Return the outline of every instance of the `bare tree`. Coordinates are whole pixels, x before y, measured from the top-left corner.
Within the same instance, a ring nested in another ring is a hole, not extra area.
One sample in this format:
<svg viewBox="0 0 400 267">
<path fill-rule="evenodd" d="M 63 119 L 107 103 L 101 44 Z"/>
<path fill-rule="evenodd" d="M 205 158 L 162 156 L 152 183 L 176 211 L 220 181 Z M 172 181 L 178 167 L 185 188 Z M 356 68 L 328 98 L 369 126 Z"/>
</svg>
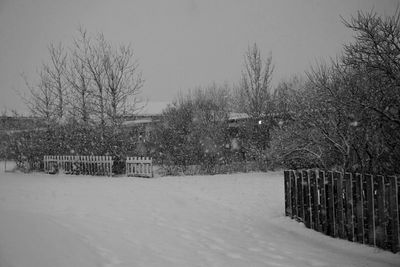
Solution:
<svg viewBox="0 0 400 267">
<path fill-rule="evenodd" d="M 101 47 L 97 44 L 105 43 L 104 36 L 101 35 L 95 40 L 89 36 L 84 28 L 80 27 L 78 31 L 79 31 L 79 38 L 75 40 L 75 50 L 74 54 L 79 60 L 83 69 L 87 71 L 87 76 L 93 83 L 93 92 L 94 100 L 93 111 L 96 117 L 100 120 L 100 125 L 103 132 L 106 125 L 105 98 L 105 75 L 103 63 L 103 56 Z"/>
<path fill-rule="evenodd" d="M 55 106 L 56 99 L 56 95 L 52 89 L 50 85 L 49 79 L 46 72 L 41 71 L 39 74 L 39 83 L 35 86 L 31 85 L 28 81 L 26 76 L 22 76 L 24 80 L 29 92 L 27 97 L 23 96 L 23 98 L 29 109 L 34 116 L 38 116 L 44 118 L 48 124 L 55 119 L 56 104 Z"/>
<path fill-rule="evenodd" d="M 121 116 L 128 111 L 133 111 L 138 102 L 137 97 L 143 84 L 141 73 L 138 69 L 138 63 L 134 59 L 133 49 L 129 46 L 120 45 L 119 49 L 114 49 L 101 33 L 94 39 L 89 36 L 83 28 L 79 29 L 80 38 L 75 41 L 76 52 L 75 54 L 79 59 L 82 64 L 81 68 L 87 72 L 85 79 L 90 79 L 91 84 L 94 88 L 93 95 L 95 99 L 93 107 L 95 112 L 100 120 L 100 124 L 103 130 L 108 118 L 115 126 L 120 120 Z M 129 107 L 128 101 L 133 101 L 133 106 Z"/>
<path fill-rule="evenodd" d="M 134 106 L 128 107 L 128 99 L 136 103 L 137 97 L 143 84 L 143 80 L 141 74 L 138 70 L 138 63 L 133 60 L 134 56 L 132 48 L 129 46 L 120 46 L 119 49 L 113 49 L 110 44 L 106 43 L 102 37 L 101 40 L 101 46 L 103 57 L 104 57 L 102 62 L 105 76 L 105 85 L 107 101 L 107 105 L 106 112 L 113 125 L 116 125 L 121 122 L 121 116 L 126 114 L 129 108 L 129 111 L 134 111 L 135 107 Z"/>
<path fill-rule="evenodd" d="M 66 99 L 68 95 L 68 85 L 66 82 L 66 60 L 67 56 L 61 44 L 57 45 L 51 44 L 48 48 L 50 58 L 50 62 L 42 65 L 39 71 L 39 78 L 37 84 L 35 85 L 30 84 L 26 76 L 22 75 L 23 78 L 28 89 L 28 96 L 22 96 L 27 105 L 32 113 L 36 116 L 44 117 L 48 122 L 56 120 L 61 121 L 65 116 L 68 103 L 67 103 Z"/>
<path fill-rule="evenodd" d="M 91 99 L 93 95 L 92 82 L 85 64 L 80 58 L 81 57 L 77 54 L 81 51 L 77 50 L 73 50 L 72 57 L 70 60 L 68 70 L 67 77 L 71 90 L 70 99 L 71 97 L 71 113 L 73 117 L 78 117 L 78 120 L 82 122 L 87 125 L 90 119 L 93 107 L 93 100 Z"/>
<path fill-rule="evenodd" d="M 398 162 L 400 158 L 400 51 L 400 7 L 398 7 L 391 16 L 381 16 L 373 11 L 365 13 L 360 11 L 349 20 L 343 20 L 344 25 L 354 31 L 356 41 L 344 46 L 344 52 L 341 59 L 342 63 L 341 74 L 345 90 L 342 95 L 347 96 L 346 101 L 353 110 L 358 110 L 358 125 L 357 143 L 354 147 L 361 165 L 364 169 L 374 172 L 382 171 L 395 173 L 399 171 Z"/>
<path fill-rule="evenodd" d="M 29 152 L 34 158 L 45 153 L 72 153 L 119 154 L 125 151 L 123 139 L 127 138 L 126 132 L 121 127 L 121 116 L 130 110 L 129 105 L 130 97 L 136 99 L 133 104 L 137 104 L 137 95 L 143 84 L 140 72 L 131 47 L 122 45 L 117 50 L 105 39 L 103 34 L 98 34 L 95 38 L 88 35 L 85 30 L 80 28 L 78 37 L 67 51 L 61 44 L 49 46 L 49 61 L 41 65 L 38 81 L 33 87 L 25 78 L 29 96 L 25 98 L 29 107 L 34 115 L 45 118 L 49 126 L 44 134 L 33 135 L 29 144 L 23 144 L 19 153 Z M 46 140 L 46 145 L 43 145 L 42 140 Z M 34 147 L 29 145 L 34 143 Z"/>
<path fill-rule="evenodd" d="M 240 84 L 237 93 L 239 99 L 239 103 L 245 113 L 254 118 L 260 118 L 267 112 L 271 97 L 271 81 L 274 68 L 271 55 L 265 60 L 262 59 L 260 50 L 256 43 L 251 47 L 249 47 L 244 57 L 244 67 Z"/>
<path fill-rule="evenodd" d="M 308 73 L 309 83 L 301 93 L 295 97 L 292 107 L 296 107 L 292 117 L 294 121 L 288 130 L 284 147 L 293 151 L 292 158 L 298 155 L 316 159 L 318 165 L 327 168 L 339 168 L 345 171 L 353 171 L 386 174 L 393 174 L 399 171 L 398 162 L 400 158 L 400 103 L 399 84 L 400 80 L 400 12 L 398 8 L 393 16 L 385 17 L 380 16 L 373 12 L 366 13 L 360 12 L 349 21 L 344 21 L 345 26 L 355 31 L 355 39 L 352 43 L 345 45 L 343 54 L 338 60 L 332 60 L 329 65 L 322 64 L 313 69 Z"/>
<path fill-rule="evenodd" d="M 246 126 L 242 128 L 239 134 L 242 140 L 243 155 L 250 160 L 256 160 L 264 168 L 267 166 L 269 145 L 271 140 L 270 135 L 271 130 L 274 126 L 274 122 L 271 118 L 267 116 L 273 110 L 271 81 L 274 68 L 271 53 L 265 61 L 261 56 L 261 52 L 256 43 L 252 47 L 248 47 L 248 49 L 244 56 L 244 69 L 242 72 L 240 83 L 236 89 L 234 101 L 236 101 L 237 111 L 246 113 L 250 117 Z"/>
<path fill-rule="evenodd" d="M 228 119 L 229 112 L 230 90 L 226 84 L 220 86 L 214 83 L 204 88 L 197 88 L 190 94 L 187 96 L 193 101 L 195 112 L 195 120 L 199 123 L 208 124 L 212 124 L 224 122 Z"/>
<path fill-rule="evenodd" d="M 344 46 L 344 54 L 342 58 L 343 64 L 349 68 L 354 72 L 362 72 L 367 73 L 370 79 L 369 86 L 362 88 L 358 86 L 350 88 L 354 98 L 357 103 L 365 108 L 377 113 L 386 121 L 400 126 L 400 85 L 400 8 L 398 7 L 392 16 L 383 17 L 372 11 L 367 13 L 359 11 L 357 15 L 348 20 L 343 19 L 344 25 L 355 32 L 355 42 Z"/>
<path fill-rule="evenodd" d="M 50 57 L 50 64 L 43 64 L 42 68 L 44 73 L 46 77 L 46 84 L 56 97 L 56 110 L 57 118 L 62 120 L 65 115 L 65 112 L 67 104 L 66 99 L 67 95 L 68 85 L 66 81 L 66 63 L 67 55 L 64 50 L 64 49 L 60 42 L 58 45 L 51 44 L 48 48 L 49 53 Z"/>
<path fill-rule="evenodd" d="M 181 94 L 175 99 L 174 103 L 163 112 L 164 123 L 156 125 L 152 143 L 158 152 L 156 155 L 163 163 L 164 166 L 170 171 L 179 166 L 183 171 L 190 165 L 197 165 L 204 171 L 208 173 L 213 173 L 217 172 L 217 166 L 221 164 L 225 164 L 231 160 L 230 155 L 231 154 L 228 123 L 227 118 L 229 114 L 229 89 L 226 85 L 220 86 L 213 84 L 204 88 L 199 87 L 183 95 Z"/>
</svg>

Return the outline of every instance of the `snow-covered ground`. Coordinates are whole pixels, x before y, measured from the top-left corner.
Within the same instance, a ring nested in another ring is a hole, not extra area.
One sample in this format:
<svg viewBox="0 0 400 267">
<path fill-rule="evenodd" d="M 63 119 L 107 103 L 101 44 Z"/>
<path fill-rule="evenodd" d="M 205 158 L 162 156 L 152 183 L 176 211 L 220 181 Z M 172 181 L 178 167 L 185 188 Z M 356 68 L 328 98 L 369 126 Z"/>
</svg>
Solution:
<svg viewBox="0 0 400 267">
<path fill-rule="evenodd" d="M 0 267 L 91 266 L 370 266 L 400 266 L 400 255 L 370 247 L 328 237 L 308 229 L 301 224 L 283 216 L 283 174 L 279 172 L 187 177 L 167 177 L 150 179 L 138 178 L 109 178 L 103 177 L 8 173 L 1 172 L 0 177 Z"/>
</svg>

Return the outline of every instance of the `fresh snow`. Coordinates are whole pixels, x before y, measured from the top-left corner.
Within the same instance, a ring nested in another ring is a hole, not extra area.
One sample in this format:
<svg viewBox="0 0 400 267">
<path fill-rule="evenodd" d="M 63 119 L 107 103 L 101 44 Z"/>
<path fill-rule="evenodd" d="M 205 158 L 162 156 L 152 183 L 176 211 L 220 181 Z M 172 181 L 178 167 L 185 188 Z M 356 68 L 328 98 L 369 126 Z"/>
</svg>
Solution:
<svg viewBox="0 0 400 267">
<path fill-rule="evenodd" d="M 245 173 L 229 175 L 179 177 L 166 177 L 149 179 L 120 177 L 108 178 L 104 177 L 9 173 L 0 172 L 0 267 L 115 266 L 370 266 L 400 266 L 400 255 L 367 246 L 331 238 L 306 228 L 301 224 L 284 216 L 283 172 L 263 173 Z"/>
</svg>

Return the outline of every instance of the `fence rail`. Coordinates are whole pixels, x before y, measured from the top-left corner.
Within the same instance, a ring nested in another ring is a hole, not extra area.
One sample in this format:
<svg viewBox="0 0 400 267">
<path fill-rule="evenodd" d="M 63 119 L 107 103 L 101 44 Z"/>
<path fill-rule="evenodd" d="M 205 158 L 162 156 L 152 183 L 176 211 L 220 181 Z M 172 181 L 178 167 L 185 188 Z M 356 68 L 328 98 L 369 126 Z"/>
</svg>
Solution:
<svg viewBox="0 0 400 267">
<path fill-rule="evenodd" d="M 329 172 L 318 170 L 304 170 L 300 171 L 286 170 L 284 174 L 285 200 L 285 215 L 303 222 L 305 226 L 330 236 L 379 247 L 386 250 L 390 250 L 395 253 L 400 251 L 399 231 L 400 183 L 399 177 L 391 176 Z"/>
<path fill-rule="evenodd" d="M 55 173 L 61 171 L 68 174 L 76 174 L 95 175 L 99 175 L 112 176 L 112 172 L 113 160 L 111 156 L 44 156 L 44 171 L 47 173 Z"/>
<path fill-rule="evenodd" d="M 126 175 L 129 176 L 149 177 L 153 177 L 153 171 L 152 158 L 148 157 L 127 157 L 126 162 Z"/>
</svg>

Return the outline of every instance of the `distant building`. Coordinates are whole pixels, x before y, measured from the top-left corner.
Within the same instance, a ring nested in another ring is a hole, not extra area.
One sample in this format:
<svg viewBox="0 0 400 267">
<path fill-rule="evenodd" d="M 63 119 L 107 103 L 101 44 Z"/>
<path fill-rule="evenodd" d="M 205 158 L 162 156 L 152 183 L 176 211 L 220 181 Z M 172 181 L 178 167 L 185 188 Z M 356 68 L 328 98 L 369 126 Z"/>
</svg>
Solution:
<svg viewBox="0 0 400 267">
<path fill-rule="evenodd" d="M 139 130 L 141 137 L 146 139 L 150 136 L 153 129 L 156 124 L 162 121 L 162 113 L 168 106 L 169 102 L 149 102 L 145 107 L 136 114 L 132 115 L 128 115 L 124 117 L 123 126 L 129 129 L 135 129 Z M 234 132 L 234 129 L 239 127 L 246 121 L 250 118 L 247 114 L 243 113 L 239 113 L 231 112 L 228 117 L 229 126 Z"/>
<path fill-rule="evenodd" d="M 149 138 L 154 128 L 155 124 L 159 123 L 162 119 L 162 114 L 163 110 L 167 108 L 169 102 L 148 102 L 144 108 L 140 110 L 135 114 L 129 115 L 124 116 L 124 122 L 121 124 L 126 128 L 132 130 L 138 131 L 140 141 L 143 141 Z"/>
<path fill-rule="evenodd" d="M 3 134 L 10 134 L 30 130 L 43 128 L 45 125 L 42 119 L 38 117 L 28 116 L 0 116 L 0 133 Z"/>
</svg>

